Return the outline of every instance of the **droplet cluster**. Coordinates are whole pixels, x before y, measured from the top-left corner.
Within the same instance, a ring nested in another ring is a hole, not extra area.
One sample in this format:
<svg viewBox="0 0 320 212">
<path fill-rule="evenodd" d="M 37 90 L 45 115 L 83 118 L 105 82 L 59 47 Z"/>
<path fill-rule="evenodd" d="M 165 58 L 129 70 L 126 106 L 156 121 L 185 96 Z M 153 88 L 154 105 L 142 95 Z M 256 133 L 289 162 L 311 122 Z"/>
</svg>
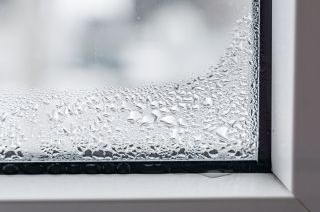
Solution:
<svg viewBox="0 0 320 212">
<path fill-rule="evenodd" d="M 232 43 L 216 67 L 210 67 L 206 75 L 180 82 L 133 87 L 99 88 L 90 90 L 74 91 L 60 91 L 38 90 L 18 91 L 13 93 L 9 91 L 0 91 L 0 161 L 144 161 L 185 160 L 256 160 L 258 152 L 258 63 L 257 54 L 258 50 L 259 30 L 256 23 L 258 18 L 256 14 L 246 16 L 239 20 L 233 34 Z"/>
</svg>

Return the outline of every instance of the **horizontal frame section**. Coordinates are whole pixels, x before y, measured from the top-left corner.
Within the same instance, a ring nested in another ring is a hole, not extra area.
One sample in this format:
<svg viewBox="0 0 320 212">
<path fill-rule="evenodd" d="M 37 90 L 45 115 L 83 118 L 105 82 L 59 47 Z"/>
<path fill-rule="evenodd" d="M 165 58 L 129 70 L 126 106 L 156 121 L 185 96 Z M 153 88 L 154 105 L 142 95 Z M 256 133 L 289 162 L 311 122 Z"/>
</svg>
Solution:
<svg viewBox="0 0 320 212">
<path fill-rule="evenodd" d="M 271 173 L 271 170 L 256 161 L 225 161 L 217 162 L 203 161 L 199 162 L 181 161 L 178 162 L 172 161 L 166 162 L 60 162 L 62 163 L 50 162 L 41 163 L 39 162 L 17 163 L 0 163 L 0 174 L 78 174 L 155 174 L 178 173 L 206 173 L 210 172 L 223 173 Z"/>
</svg>

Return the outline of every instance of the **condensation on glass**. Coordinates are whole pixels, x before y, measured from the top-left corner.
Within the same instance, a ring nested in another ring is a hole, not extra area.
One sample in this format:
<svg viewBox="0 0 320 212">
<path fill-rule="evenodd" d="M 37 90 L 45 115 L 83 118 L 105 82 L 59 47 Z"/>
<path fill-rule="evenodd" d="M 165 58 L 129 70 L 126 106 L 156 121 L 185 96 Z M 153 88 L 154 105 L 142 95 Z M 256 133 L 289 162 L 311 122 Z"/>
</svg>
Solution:
<svg viewBox="0 0 320 212">
<path fill-rule="evenodd" d="M 65 0 L 45 1 L 1 0 L 0 8 L 0 161 L 24 162 L 29 161 L 61 161 L 65 162 L 84 161 L 210 161 L 257 160 L 258 156 L 259 66 L 259 0 L 199 0 L 195 1 L 163 0 Z"/>
</svg>

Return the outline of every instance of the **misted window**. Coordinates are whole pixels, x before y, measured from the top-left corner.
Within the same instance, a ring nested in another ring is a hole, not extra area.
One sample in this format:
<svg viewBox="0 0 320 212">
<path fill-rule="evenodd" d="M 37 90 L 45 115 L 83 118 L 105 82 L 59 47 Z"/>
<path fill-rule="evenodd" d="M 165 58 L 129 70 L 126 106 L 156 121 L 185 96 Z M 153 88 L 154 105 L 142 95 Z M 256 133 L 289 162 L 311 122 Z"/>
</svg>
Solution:
<svg viewBox="0 0 320 212">
<path fill-rule="evenodd" d="M 254 0 L 69 0 L 41 1 L 37 0 L 0 0 L 0 162 L 3 173 L 101 173 L 160 172 L 201 171 L 216 170 L 241 170 L 238 166 L 248 167 L 259 163 L 261 142 L 269 142 L 260 139 L 261 105 L 261 66 L 261 15 L 262 1 Z"/>
</svg>

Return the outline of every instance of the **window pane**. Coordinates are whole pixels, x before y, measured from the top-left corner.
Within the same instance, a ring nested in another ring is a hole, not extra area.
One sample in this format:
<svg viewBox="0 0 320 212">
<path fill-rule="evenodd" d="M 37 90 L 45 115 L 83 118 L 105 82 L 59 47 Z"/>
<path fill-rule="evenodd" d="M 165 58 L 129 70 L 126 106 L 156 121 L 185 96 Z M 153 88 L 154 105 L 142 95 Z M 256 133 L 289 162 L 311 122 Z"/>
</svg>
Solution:
<svg viewBox="0 0 320 212">
<path fill-rule="evenodd" d="M 29 161 L 172 161 L 209 161 L 258 160 L 258 123 L 259 22 L 259 2 L 251 0 L 107 0 L 65 0 L 45 1 L 1 0 L 0 8 L 0 161 L 24 162 Z"/>
</svg>

